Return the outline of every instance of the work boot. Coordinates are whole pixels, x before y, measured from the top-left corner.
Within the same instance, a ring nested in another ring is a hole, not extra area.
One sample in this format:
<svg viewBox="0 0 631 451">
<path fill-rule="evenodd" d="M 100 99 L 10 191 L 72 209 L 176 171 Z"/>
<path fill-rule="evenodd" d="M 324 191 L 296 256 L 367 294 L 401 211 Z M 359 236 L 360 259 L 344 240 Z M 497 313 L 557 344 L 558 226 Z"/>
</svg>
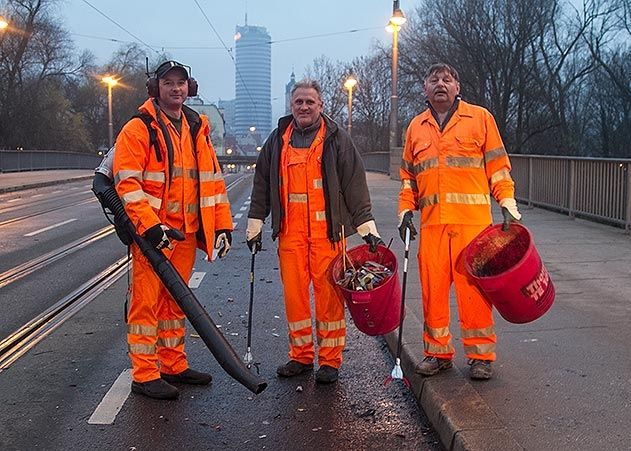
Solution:
<svg viewBox="0 0 631 451">
<path fill-rule="evenodd" d="M 131 390 L 134 393 L 139 394 L 156 399 L 175 399 L 178 397 L 179 393 L 178 389 L 167 382 L 159 378 L 151 381 L 141 383 L 141 382 L 132 381 Z"/>
<path fill-rule="evenodd" d="M 426 356 L 420 364 L 416 367 L 415 372 L 420 374 L 424 376 L 432 376 L 443 370 L 451 368 L 453 364 L 451 359 L 445 359 L 439 358 L 432 356 Z"/>
<path fill-rule="evenodd" d="M 169 383 L 174 384 L 206 385 L 207 385 L 212 381 L 212 377 L 210 374 L 201 372 L 189 368 L 178 374 L 169 374 L 161 373 L 161 378 Z"/>
<path fill-rule="evenodd" d="M 304 364 L 294 360 L 290 360 L 284 365 L 277 367 L 277 374 L 282 377 L 293 377 L 312 370 L 313 368 L 313 363 L 309 364 Z"/>
<path fill-rule="evenodd" d="M 493 373 L 491 365 L 491 361 L 487 360 L 474 359 L 470 359 L 468 363 L 470 366 L 470 378 L 476 380 L 487 380 L 491 378 Z"/>
<path fill-rule="evenodd" d="M 315 379 L 317 383 L 324 384 L 332 383 L 338 380 L 338 369 L 327 365 L 321 365 L 316 374 Z"/>
</svg>

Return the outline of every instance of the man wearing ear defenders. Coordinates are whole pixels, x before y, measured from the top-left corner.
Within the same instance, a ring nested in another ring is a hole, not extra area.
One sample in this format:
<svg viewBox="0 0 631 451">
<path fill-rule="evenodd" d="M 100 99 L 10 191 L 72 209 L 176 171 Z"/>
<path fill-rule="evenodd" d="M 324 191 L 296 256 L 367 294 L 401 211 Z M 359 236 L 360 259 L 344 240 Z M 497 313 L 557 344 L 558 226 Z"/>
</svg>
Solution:
<svg viewBox="0 0 631 451">
<path fill-rule="evenodd" d="M 197 94 L 197 84 L 185 66 L 175 61 L 168 61 L 161 64 L 147 81 L 149 99 L 139 107 L 140 113 L 125 124 L 116 140 L 113 169 L 115 185 L 126 212 L 140 234 L 158 249 L 162 250 L 185 281 L 190 279 L 197 248 L 202 249 L 211 261 L 213 248 L 218 249 L 218 257 L 223 258 L 230 248 L 232 225 L 230 206 L 222 173 L 209 137 L 210 129 L 208 119 L 183 104 L 186 98 Z M 185 329 L 185 315 L 161 283 L 137 245 L 131 244 L 132 264 L 131 301 L 127 317 L 128 350 L 132 365 L 132 392 L 159 399 L 175 399 L 179 390 L 171 384 L 190 384 L 205 385 L 211 382 L 211 375 L 190 369 L 184 349 Z"/>
</svg>

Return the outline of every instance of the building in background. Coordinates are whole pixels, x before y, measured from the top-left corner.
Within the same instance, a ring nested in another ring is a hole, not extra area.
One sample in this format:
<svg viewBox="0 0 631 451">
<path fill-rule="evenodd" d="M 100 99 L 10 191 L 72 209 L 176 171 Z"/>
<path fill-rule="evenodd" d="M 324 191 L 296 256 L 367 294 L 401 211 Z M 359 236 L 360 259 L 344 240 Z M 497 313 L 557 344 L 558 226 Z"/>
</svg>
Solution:
<svg viewBox="0 0 631 451">
<path fill-rule="evenodd" d="M 233 132 L 239 141 L 243 139 L 250 140 L 253 136 L 253 126 L 255 133 L 264 139 L 271 132 L 272 118 L 271 93 L 271 38 L 265 27 L 247 25 L 247 15 L 245 25 L 236 27 L 235 42 L 235 103 Z"/>
<path fill-rule="evenodd" d="M 290 76 L 290 81 L 286 84 L 285 91 L 285 115 L 287 115 L 291 114 L 291 90 L 296 83 L 294 70 L 293 72 L 293 69 L 292 72 Z"/>
<path fill-rule="evenodd" d="M 211 141 L 217 155 L 225 155 L 225 147 L 224 142 L 226 131 L 224 119 L 218 107 L 214 104 L 208 102 L 200 96 L 188 98 L 184 103 L 200 114 L 203 114 L 207 116 L 209 120 L 211 131 Z"/>
<path fill-rule="evenodd" d="M 218 100 L 217 105 L 224 119 L 225 126 L 225 130 L 227 134 L 234 134 L 235 106 L 235 99 L 230 100 Z"/>
</svg>

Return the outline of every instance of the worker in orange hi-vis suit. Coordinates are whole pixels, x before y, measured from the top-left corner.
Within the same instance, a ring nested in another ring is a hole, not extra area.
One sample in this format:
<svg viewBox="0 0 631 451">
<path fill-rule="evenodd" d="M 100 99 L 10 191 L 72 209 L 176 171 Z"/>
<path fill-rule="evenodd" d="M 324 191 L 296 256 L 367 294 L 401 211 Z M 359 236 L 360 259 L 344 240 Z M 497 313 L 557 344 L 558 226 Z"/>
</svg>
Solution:
<svg viewBox="0 0 631 451">
<path fill-rule="evenodd" d="M 231 245 L 232 218 L 223 176 L 210 140 L 210 128 L 207 118 L 183 104 L 187 97 L 196 95 L 197 84 L 183 64 L 168 60 L 159 66 L 147 82 L 149 98 L 139 109 L 140 114 L 125 125 L 116 139 L 113 170 L 116 189 L 127 213 L 139 234 L 164 253 L 184 280 L 189 280 L 198 246 L 211 258 L 213 247 L 218 250 L 219 257 L 225 256 Z M 158 399 L 174 399 L 179 393 L 172 383 L 207 385 L 211 382 L 211 375 L 189 368 L 184 348 L 185 330 L 185 316 L 156 275 L 153 269 L 136 244 L 131 244 L 132 264 L 131 299 L 127 317 L 129 355 L 132 365 L 132 392 Z"/>
<path fill-rule="evenodd" d="M 332 261 L 341 251 L 342 230 L 346 236 L 358 232 L 375 252 L 378 244 L 382 244 L 371 211 L 371 204 L 362 160 L 350 138 L 349 134 L 323 113 L 320 85 L 311 79 L 294 84 L 291 95 L 291 114 L 280 119 L 278 125 L 267 140 L 257 161 L 246 233 L 247 245 L 255 253 L 261 249 L 263 220 L 271 213 L 272 223 L 272 239 L 279 238 L 278 250 L 289 334 L 289 361 L 277 369 L 279 377 L 292 377 L 312 370 L 315 357 L 309 285 L 313 284 L 319 369 L 316 373 L 316 383 L 331 383 L 336 381 L 341 364 L 346 332 L 343 301 L 329 279 L 327 272 Z"/>
<path fill-rule="evenodd" d="M 471 378 L 483 380 L 493 377 L 491 363 L 496 360 L 496 339 L 491 306 L 464 270 L 463 251 L 478 233 L 491 224 L 491 195 L 501 205 L 505 227 L 521 218 L 514 196 L 514 184 L 509 172 L 511 167 L 493 116 L 485 109 L 461 100 L 458 72 L 446 63 L 430 65 L 425 77 L 424 86 L 428 108 L 412 120 L 407 129 L 400 172 L 402 183 L 399 199 L 399 232 L 403 240 L 408 229 L 413 240 L 417 232 L 413 223 L 413 211 L 420 210 L 420 242 L 418 254 L 424 321 L 423 337 L 425 358 L 415 370 L 422 375 L 430 376 L 450 367 L 455 352 L 450 331 L 449 293 L 452 282 L 455 286 L 462 340 L 469 361 Z"/>
</svg>

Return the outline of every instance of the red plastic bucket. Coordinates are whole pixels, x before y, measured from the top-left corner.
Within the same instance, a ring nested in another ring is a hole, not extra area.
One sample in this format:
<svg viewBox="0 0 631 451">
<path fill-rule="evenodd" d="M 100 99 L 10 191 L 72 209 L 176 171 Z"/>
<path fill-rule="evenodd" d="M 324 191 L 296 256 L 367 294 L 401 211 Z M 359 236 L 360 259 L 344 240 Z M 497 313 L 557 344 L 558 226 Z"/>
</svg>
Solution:
<svg viewBox="0 0 631 451">
<path fill-rule="evenodd" d="M 361 332 L 372 336 L 383 335 L 392 331 L 398 327 L 400 318 L 401 298 L 401 287 L 399 281 L 397 259 L 393 252 L 384 246 L 378 246 L 376 254 L 369 251 L 369 246 L 364 244 L 346 251 L 355 268 L 362 266 L 366 261 L 374 261 L 392 270 L 393 275 L 372 290 L 362 291 L 355 291 L 340 286 L 335 282 L 343 278 L 343 265 L 342 254 L 335 258 L 330 267 L 330 274 L 334 284 L 343 297 L 356 326 Z"/>
<path fill-rule="evenodd" d="M 501 231 L 502 223 L 487 227 L 465 249 L 465 268 L 486 296 L 489 302 L 496 308 L 503 318 L 512 323 L 525 323 L 533 321 L 542 316 L 551 306 L 555 297 L 554 285 L 535 247 L 530 231 L 521 224 L 512 223 L 508 231 Z"/>
</svg>

